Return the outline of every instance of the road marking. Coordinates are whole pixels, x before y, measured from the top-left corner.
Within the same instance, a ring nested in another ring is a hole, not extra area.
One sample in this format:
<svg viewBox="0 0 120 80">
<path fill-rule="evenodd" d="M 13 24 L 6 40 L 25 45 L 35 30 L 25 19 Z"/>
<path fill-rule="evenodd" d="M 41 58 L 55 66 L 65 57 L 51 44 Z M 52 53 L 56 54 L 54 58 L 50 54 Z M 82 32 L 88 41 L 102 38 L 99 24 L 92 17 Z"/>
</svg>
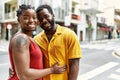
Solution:
<svg viewBox="0 0 120 80">
<path fill-rule="evenodd" d="M 0 63 L 0 68 L 2 66 L 11 65 L 8 63 L 2 63 L 1 65 Z"/>
<path fill-rule="evenodd" d="M 93 70 L 79 76 L 78 75 L 78 80 L 88 80 L 106 71 L 118 65 L 119 63 L 114 62 L 110 62 L 108 63 L 103 65 Z"/>
<path fill-rule="evenodd" d="M 118 72 L 119 72 L 120 74 L 120 68 L 115 71 Z"/>
<path fill-rule="evenodd" d="M 116 80 L 120 80 L 120 75 L 115 74 L 111 74 L 108 78 L 110 78 Z"/>
</svg>

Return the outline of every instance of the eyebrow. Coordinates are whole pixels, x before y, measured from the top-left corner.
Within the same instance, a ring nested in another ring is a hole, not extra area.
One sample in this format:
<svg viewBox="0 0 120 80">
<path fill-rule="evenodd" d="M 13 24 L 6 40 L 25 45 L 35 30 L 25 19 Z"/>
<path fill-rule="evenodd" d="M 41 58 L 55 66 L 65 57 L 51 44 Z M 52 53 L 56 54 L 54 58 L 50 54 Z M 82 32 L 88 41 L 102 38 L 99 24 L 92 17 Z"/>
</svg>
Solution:
<svg viewBox="0 0 120 80">
<path fill-rule="evenodd" d="M 26 14 L 22 15 L 25 16 L 29 16 Z"/>
<path fill-rule="evenodd" d="M 23 14 L 23 16 L 30 16 L 27 14 Z M 36 16 L 36 15 L 35 14 L 35 16 Z"/>
</svg>

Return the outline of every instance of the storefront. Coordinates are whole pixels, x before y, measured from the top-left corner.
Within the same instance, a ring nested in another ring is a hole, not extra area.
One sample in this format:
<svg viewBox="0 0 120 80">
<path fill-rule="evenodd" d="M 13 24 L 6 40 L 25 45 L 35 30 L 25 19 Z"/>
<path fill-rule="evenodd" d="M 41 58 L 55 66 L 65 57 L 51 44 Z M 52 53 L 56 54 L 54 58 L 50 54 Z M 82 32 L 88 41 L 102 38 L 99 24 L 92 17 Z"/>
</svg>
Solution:
<svg viewBox="0 0 120 80">
<path fill-rule="evenodd" d="M 106 25 L 106 24 L 101 23 L 97 23 L 97 40 L 107 39 L 111 39 L 112 37 L 112 31 L 111 27 Z"/>
</svg>

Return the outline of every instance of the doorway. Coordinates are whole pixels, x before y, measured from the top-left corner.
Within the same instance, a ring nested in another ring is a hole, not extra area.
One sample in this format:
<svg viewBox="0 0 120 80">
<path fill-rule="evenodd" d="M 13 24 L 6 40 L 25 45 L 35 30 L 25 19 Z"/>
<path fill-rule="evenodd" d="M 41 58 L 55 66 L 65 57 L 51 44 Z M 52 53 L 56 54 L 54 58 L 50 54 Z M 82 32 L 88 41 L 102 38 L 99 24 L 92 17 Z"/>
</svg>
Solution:
<svg viewBox="0 0 120 80">
<path fill-rule="evenodd" d="M 80 41 L 83 41 L 83 31 L 80 31 Z"/>
</svg>

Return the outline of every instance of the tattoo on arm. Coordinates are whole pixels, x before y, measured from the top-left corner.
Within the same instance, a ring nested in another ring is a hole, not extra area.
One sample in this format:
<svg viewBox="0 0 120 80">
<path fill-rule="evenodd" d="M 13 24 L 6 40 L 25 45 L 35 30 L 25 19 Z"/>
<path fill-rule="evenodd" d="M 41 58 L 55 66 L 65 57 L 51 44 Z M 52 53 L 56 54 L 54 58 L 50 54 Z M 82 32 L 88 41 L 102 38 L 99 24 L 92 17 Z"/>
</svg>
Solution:
<svg viewBox="0 0 120 80">
<path fill-rule="evenodd" d="M 27 39 L 22 36 L 21 36 L 17 38 L 16 41 L 16 46 L 19 51 L 21 51 L 22 46 L 23 47 L 26 48 L 27 46 Z"/>
</svg>

